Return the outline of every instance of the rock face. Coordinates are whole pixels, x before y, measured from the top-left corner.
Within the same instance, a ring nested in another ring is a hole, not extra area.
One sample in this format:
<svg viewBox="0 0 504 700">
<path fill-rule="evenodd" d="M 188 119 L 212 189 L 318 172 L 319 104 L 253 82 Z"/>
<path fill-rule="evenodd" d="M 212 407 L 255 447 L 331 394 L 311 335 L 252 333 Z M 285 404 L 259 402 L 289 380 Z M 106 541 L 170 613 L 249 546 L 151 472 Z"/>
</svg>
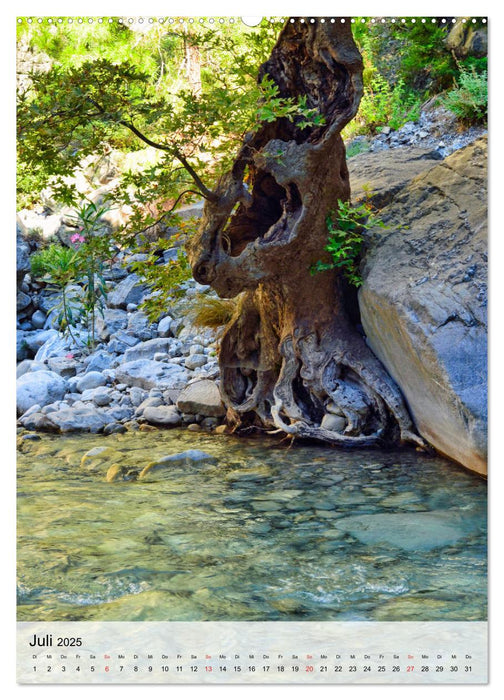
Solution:
<svg viewBox="0 0 504 700">
<path fill-rule="evenodd" d="M 368 343 L 401 388 L 420 434 L 439 451 L 473 471 L 486 474 L 487 406 L 487 327 L 486 316 L 487 294 L 486 166 L 487 148 L 486 138 L 482 138 L 415 177 L 381 212 L 381 218 L 391 228 L 371 237 L 363 264 L 363 283 L 359 293 L 361 317 Z"/>
</svg>

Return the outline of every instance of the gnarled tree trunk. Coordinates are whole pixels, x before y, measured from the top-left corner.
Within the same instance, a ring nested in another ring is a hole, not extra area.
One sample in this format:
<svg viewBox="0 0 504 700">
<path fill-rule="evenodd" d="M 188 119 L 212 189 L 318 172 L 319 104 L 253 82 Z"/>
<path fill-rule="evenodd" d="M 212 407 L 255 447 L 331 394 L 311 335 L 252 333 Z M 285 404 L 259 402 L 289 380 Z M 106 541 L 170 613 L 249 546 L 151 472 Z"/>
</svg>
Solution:
<svg viewBox="0 0 504 700">
<path fill-rule="evenodd" d="M 297 436 L 320 439 L 338 445 L 371 445 L 382 439 L 411 440 L 420 444 L 399 390 L 351 322 L 347 309 L 348 287 L 336 269 L 311 275 L 310 268 L 318 260 L 327 260 L 327 216 L 340 200 L 349 200 L 350 188 L 341 131 L 356 113 L 362 93 L 362 60 L 352 37 L 350 22 L 297 21 L 286 24 L 268 61 L 259 70 L 259 80 L 266 73 L 276 82 L 283 97 L 307 96 L 307 104 L 325 116 L 324 125 L 302 128 L 286 119 L 278 119 L 246 137 L 231 171 L 220 181 L 213 199 L 205 203 L 202 227 L 188 250 L 194 276 L 199 282 L 211 285 L 221 297 L 233 297 L 241 293 L 239 312 L 226 329 L 220 348 L 221 391 L 228 408 L 228 419 L 236 426 L 255 424 Z"/>
</svg>

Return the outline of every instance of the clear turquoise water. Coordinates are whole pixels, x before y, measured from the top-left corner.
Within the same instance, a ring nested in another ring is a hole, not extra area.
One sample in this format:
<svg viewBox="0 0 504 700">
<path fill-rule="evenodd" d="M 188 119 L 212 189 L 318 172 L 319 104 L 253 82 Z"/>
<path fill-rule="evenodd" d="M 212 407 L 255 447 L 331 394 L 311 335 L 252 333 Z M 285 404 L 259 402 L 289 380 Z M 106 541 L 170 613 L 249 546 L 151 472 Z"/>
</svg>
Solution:
<svg viewBox="0 0 504 700">
<path fill-rule="evenodd" d="M 323 446 L 297 445 L 290 449 L 272 439 L 244 439 L 175 430 L 117 435 L 42 436 L 39 441 L 24 441 L 18 462 L 18 620 L 486 620 L 486 482 L 439 457 L 427 456 L 410 449 L 390 451 L 338 451 Z M 97 445 L 115 448 L 115 462 L 138 470 L 159 457 L 192 448 L 202 450 L 217 458 L 217 464 L 190 465 L 161 470 L 153 481 L 105 481 L 108 464 L 90 473 L 80 466 L 82 455 Z M 355 524 L 355 516 L 374 516 L 363 520 Z"/>
</svg>

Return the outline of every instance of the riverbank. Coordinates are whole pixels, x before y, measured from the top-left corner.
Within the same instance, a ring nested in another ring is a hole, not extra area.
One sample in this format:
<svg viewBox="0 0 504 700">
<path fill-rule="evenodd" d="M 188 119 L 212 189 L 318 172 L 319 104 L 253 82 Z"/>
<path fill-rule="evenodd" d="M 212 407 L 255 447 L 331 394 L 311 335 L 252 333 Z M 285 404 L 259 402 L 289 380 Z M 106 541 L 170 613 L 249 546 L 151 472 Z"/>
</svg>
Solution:
<svg viewBox="0 0 504 700">
<path fill-rule="evenodd" d="M 182 297 L 172 302 L 163 314 L 152 324 L 140 307 L 151 292 L 133 270 L 135 256 L 126 251 L 120 252 L 105 276 L 108 287 L 107 307 L 95 324 L 96 346 L 90 353 L 87 347 L 88 334 L 82 325 L 73 331 L 77 341 L 58 332 L 52 308 L 56 300 L 55 295 L 31 276 L 29 259 L 36 247 L 26 228 L 21 225 L 18 231 L 18 275 L 17 406 L 19 430 L 23 433 L 37 431 L 110 433 L 182 426 L 193 432 L 223 430 L 225 411 L 219 392 L 218 340 L 214 330 L 198 328 L 193 323 L 194 311 L 203 300 L 217 296 L 210 288 L 189 280 L 182 284 Z M 395 161 L 394 154 L 401 155 L 401 168 L 396 167 L 392 175 L 400 174 L 400 182 L 389 178 L 387 169 L 378 163 L 381 179 L 377 188 L 382 204 L 388 204 L 417 175 L 433 167 L 452 153 L 472 143 L 486 131 L 482 126 L 458 132 L 454 117 L 441 108 L 430 105 L 423 111 L 418 122 L 406 124 L 396 132 L 386 128 L 373 139 L 358 138 L 347 144 L 349 155 L 356 147 L 365 155 L 355 155 L 348 160 L 356 192 L 367 184 L 372 189 L 378 183 L 375 166 L 370 166 L 369 155 Z M 474 265 L 463 258 L 460 279 L 465 275 L 471 284 L 478 280 Z M 447 321 L 440 325 L 445 333 L 460 316 L 446 313 Z M 162 262 L 167 262 L 176 255 L 176 249 L 164 250 Z M 38 217 L 46 222 L 57 214 L 48 209 Z M 426 300 L 426 275 L 417 282 Z M 434 275 L 435 287 L 439 288 L 439 279 Z M 408 397 L 411 406 L 414 398 Z"/>
</svg>

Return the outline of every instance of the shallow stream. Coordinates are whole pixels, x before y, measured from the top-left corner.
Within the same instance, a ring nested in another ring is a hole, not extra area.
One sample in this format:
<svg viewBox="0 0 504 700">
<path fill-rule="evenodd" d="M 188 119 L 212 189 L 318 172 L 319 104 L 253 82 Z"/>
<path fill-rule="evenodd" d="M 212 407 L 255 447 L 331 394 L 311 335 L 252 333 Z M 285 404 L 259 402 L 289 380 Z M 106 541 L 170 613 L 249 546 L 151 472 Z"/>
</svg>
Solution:
<svg viewBox="0 0 504 700">
<path fill-rule="evenodd" d="M 408 449 L 391 451 L 342 451 L 314 445 L 287 446 L 271 438 L 248 439 L 172 430 L 109 435 L 40 436 L 39 440 L 25 440 L 18 461 L 18 620 L 486 620 L 486 482 L 447 461 Z M 190 449 L 204 450 L 217 461 L 162 468 L 149 480 L 105 482 L 106 469 L 90 472 L 80 466 L 83 454 L 97 446 L 111 446 L 121 453 L 119 464 L 139 469 L 164 456 Z"/>
</svg>

